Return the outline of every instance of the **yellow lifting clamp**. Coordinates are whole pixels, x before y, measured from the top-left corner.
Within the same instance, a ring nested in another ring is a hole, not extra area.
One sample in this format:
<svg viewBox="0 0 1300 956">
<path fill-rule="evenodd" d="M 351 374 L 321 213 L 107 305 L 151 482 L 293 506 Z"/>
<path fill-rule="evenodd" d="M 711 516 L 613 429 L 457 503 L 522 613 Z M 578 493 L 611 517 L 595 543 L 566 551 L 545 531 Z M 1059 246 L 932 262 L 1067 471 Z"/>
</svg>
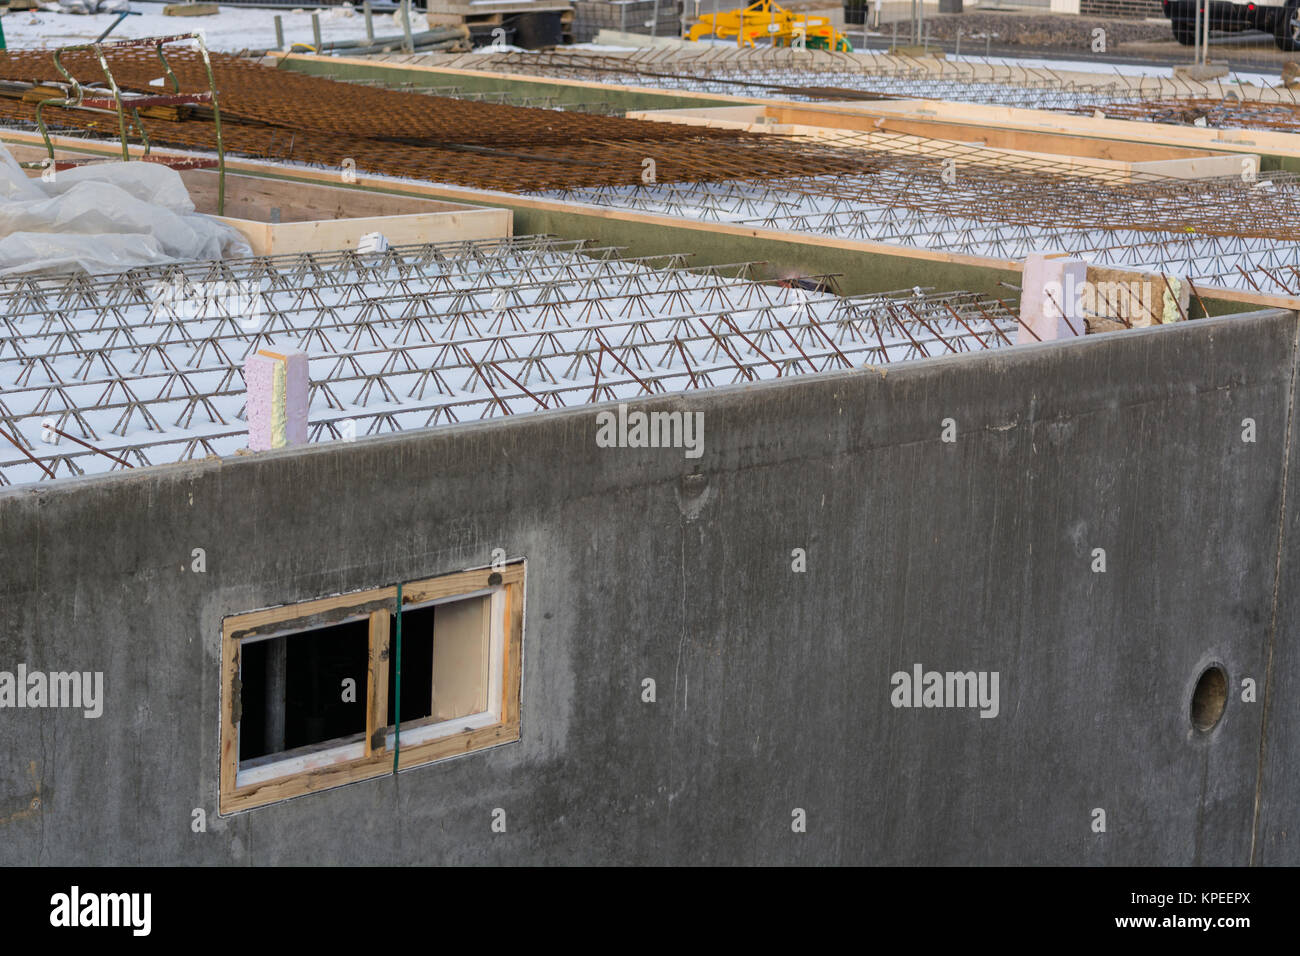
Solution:
<svg viewBox="0 0 1300 956">
<path fill-rule="evenodd" d="M 833 29 L 829 18 L 792 13 L 771 0 L 758 0 L 746 7 L 700 16 L 698 21 L 688 32 L 686 38 L 694 42 L 708 35 L 725 39 L 735 37 L 738 46 L 755 46 L 756 39 L 764 37 L 772 39 L 772 45 L 851 52 L 852 48 L 846 36 Z"/>
</svg>

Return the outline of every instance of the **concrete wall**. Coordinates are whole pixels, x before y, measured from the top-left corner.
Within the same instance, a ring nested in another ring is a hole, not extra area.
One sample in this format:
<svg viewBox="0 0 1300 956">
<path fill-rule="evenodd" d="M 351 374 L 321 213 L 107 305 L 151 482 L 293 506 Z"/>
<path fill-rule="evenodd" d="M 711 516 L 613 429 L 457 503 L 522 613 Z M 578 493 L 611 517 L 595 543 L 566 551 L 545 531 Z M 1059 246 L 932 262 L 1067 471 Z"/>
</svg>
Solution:
<svg viewBox="0 0 1300 956">
<path fill-rule="evenodd" d="M 639 863 L 1296 864 L 1300 765 L 1297 550 L 1300 463 L 1288 448 L 1297 356 L 1296 316 L 1272 313 L 919 363 L 654 400 L 653 406 L 705 412 L 705 455 L 692 462 L 678 450 L 597 448 L 591 408 L 0 491 L 0 669 L 104 670 L 107 704 L 97 721 L 66 710 L 0 710 L 0 863 Z M 225 818 L 217 818 L 219 629 L 224 614 L 487 564 L 493 547 L 528 559 L 521 742 Z M 918 663 L 931 670 L 998 671 L 1000 713 L 986 720 L 970 709 L 894 709 L 889 677 Z M 1223 721 L 1207 736 L 1192 731 L 1187 710 L 1196 675 L 1215 660 L 1227 668 L 1232 692 Z M 1241 702 L 1241 679 L 1258 681 L 1260 703 Z M 507 810 L 507 833 L 491 832 L 493 808 Z M 657 680 L 658 702 L 640 701 L 645 677 Z M 207 573 L 191 571 L 191 550 L 206 549 Z M 192 832 L 193 809 L 207 811 L 207 833 Z M 1092 572 L 1093 548 L 1106 549 L 1106 573 Z M 793 548 L 806 549 L 807 571 L 792 572 Z M 1258 440 L 1242 442 L 1242 419 L 1255 419 Z M 807 833 L 791 832 L 794 809 L 806 811 Z M 956 442 L 940 441 L 943 419 L 955 419 Z M 1092 832 L 1096 808 L 1106 811 L 1106 832 Z"/>
</svg>

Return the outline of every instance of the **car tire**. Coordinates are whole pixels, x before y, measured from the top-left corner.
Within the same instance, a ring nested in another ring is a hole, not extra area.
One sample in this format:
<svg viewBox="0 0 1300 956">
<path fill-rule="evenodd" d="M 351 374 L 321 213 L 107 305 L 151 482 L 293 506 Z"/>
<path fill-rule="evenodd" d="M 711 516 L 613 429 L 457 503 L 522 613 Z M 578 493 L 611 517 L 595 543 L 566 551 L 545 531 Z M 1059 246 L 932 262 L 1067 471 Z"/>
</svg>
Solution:
<svg viewBox="0 0 1300 956">
<path fill-rule="evenodd" d="M 1300 25 L 1295 25 L 1292 21 L 1300 17 L 1300 0 L 1291 0 L 1282 11 L 1274 26 L 1275 43 L 1280 50 L 1289 52 L 1300 51 Z"/>
<path fill-rule="evenodd" d="M 1196 41 L 1195 34 L 1195 21 L 1190 19 L 1178 18 L 1171 20 L 1172 29 L 1174 37 L 1179 44 L 1186 46 L 1194 46 Z"/>
</svg>

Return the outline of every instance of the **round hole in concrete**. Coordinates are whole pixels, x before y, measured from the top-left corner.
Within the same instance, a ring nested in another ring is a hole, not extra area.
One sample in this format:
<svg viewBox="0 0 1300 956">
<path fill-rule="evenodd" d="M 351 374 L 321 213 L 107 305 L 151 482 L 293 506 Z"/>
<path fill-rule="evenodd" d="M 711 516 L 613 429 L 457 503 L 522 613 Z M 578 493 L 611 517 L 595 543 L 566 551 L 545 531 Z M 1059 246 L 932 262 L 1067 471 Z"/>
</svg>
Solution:
<svg viewBox="0 0 1300 956">
<path fill-rule="evenodd" d="M 1212 730 L 1220 720 L 1226 707 L 1227 699 L 1227 673 L 1221 665 L 1215 664 L 1205 669 L 1199 677 L 1192 696 L 1191 707 L 1191 720 L 1196 730 L 1203 733 Z"/>
</svg>

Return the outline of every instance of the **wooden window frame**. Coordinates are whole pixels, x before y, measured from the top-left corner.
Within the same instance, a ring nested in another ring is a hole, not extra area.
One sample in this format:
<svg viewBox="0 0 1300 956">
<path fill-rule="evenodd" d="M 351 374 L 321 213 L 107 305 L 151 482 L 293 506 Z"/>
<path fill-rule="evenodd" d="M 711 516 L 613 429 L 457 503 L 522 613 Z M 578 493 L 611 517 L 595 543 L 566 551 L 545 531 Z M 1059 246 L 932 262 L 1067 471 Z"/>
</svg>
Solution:
<svg viewBox="0 0 1300 956">
<path fill-rule="evenodd" d="M 222 658 L 219 816 L 244 811 L 317 791 L 393 773 L 396 734 L 387 726 L 389 662 L 394 653 L 389 616 L 396 612 L 397 585 L 227 616 L 222 621 Z M 320 746 L 310 752 L 239 769 L 239 721 L 242 715 L 241 649 L 244 644 L 362 619 L 369 619 L 369 659 L 365 687 L 366 728 L 363 740 Z M 427 720 L 401 725 L 397 771 L 519 740 L 525 563 L 521 559 L 496 570 L 489 568 L 459 572 L 400 585 L 403 609 L 485 596 L 489 603 L 488 711 L 439 723 Z"/>
</svg>

